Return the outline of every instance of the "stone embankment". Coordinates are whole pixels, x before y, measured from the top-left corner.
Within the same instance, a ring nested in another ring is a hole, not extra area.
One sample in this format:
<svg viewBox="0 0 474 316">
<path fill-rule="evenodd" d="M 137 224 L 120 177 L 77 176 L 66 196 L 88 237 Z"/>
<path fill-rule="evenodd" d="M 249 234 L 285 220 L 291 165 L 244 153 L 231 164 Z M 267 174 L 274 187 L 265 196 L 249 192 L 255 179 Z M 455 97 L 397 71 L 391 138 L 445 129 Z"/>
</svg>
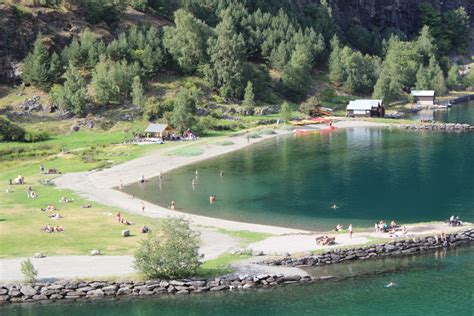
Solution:
<svg viewBox="0 0 474 316">
<path fill-rule="evenodd" d="M 400 128 L 402 129 L 413 130 L 432 130 L 447 131 L 451 131 L 455 132 L 458 131 L 474 131 L 474 126 L 468 125 L 470 124 L 451 123 L 447 123 L 433 122 L 434 123 L 414 124 L 400 124 Z"/>
<path fill-rule="evenodd" d="M 288 257 L 265 261 L 264 263 L 269 265 L 301 267 L 306 266 L 318 266 L 337 263 L 354 260 L 365 260 L 375 258 L 381 258 L 391 256 L 398 256 L 418 254 L 442 248 L 450 248 L 469 244 L 474 241 L 474 229 L 470 229 L 460 233 L 446 235 L 445 240 L 442 240 L 441 236 L 432 236 L 402 240 L 398 240 L 384 244 L 370 245 L 353 249 L 337 249 L 322 254 L 318 254 L 296 258 L 292 257 Z"/>
<path fill-rule="evenodd" d="M 334 278 L 330 276 L 316 277 L 295 275 L 291 276 L 262 274 L 260 275 L 251 275 L 228 276 L 220 278 L 206 279 L 155 280 L 143 281 L 106 281 L 102 282 L 94 281 L 87 282 L 69 281 L 65 280 L 51 283 L 39 283 L 32 285 L 11 284 L 5 285 L 0 285 L 0 303 L 14 303 L 38 301 L 72 300 L 91 299 L 108 297 L 113 298 L 132 296 L 147 296 L 171 294 L 182 295 L 197 293 L 269 287 L 280 285 L 312 282 Z M 313 266 L 337 263 L 352 260 L 360 260 L 385 257 L 416 254 L 431 250 L 466 245 L 474 241 L 474 229 L 470 229 L 461 233 L 446 235 L 446 240 L 442 240 L 438 237 L 415 238 L 410 240 L 404 240 L 347 250 L 340 250 L 336 249 L 327 253 L 299 258 L 287 257 L 264 262 L 266 265 Z"/>
<path fill-rule="evenodd" d="M 244 275 L 210 279 L 153 280 L 138 282 L 115 282 L 111 281 L 103 282 L 88 282 L 60 281 L 52 283 L 38 283 L 34 285 L 0 285 L 0 304 L 8 302 L 14 303 L 51 300 L 66 300 L 89 299 L 107 297 L 144 296 L 148 296 L 170 294 L 183 295 L 195 293 L 212 292 L 230 290 L 234 290 L 273 286 L 282 284 L 303 283 L 312 281 L 312 277 L 295 275 L 291 276 L 262 274 L 253 276 Z"/>
</svg>

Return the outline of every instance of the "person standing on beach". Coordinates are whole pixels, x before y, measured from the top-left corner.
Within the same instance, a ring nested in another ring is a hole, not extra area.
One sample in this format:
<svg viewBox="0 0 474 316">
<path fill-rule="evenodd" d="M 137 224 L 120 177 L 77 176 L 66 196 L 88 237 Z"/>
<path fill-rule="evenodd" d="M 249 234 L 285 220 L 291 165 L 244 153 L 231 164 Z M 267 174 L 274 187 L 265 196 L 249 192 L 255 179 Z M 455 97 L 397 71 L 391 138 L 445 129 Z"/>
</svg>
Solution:
<svg viewBox="0 0 474 316">
<path fill-rule="evenodd" d="M 353 232 L 353 227 L 351 223 L 348 227 L 348 231 L 350 236 L 350 238 L 352 238 Z"/>
<path fill-rule="evenodd" d="M 143 201 L 141 203 L 141 209 L 142 213 L 145 213 L 145 205 Z"/>
</svg>

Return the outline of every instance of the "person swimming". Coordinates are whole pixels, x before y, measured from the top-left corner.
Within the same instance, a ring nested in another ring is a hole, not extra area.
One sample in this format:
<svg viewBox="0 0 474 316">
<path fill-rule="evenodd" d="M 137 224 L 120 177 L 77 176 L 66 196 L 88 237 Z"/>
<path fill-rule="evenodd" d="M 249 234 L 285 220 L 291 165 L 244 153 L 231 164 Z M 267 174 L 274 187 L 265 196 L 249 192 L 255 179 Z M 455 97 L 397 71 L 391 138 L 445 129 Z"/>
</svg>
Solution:
<svg viewBox="0 0 474 316">
<path fill-rule="evenodd" d="M 392 282 L 389 283 L 384 286 L 387 288 L 395 287 L 396 285 L 396 283 Z"/>
</svg>

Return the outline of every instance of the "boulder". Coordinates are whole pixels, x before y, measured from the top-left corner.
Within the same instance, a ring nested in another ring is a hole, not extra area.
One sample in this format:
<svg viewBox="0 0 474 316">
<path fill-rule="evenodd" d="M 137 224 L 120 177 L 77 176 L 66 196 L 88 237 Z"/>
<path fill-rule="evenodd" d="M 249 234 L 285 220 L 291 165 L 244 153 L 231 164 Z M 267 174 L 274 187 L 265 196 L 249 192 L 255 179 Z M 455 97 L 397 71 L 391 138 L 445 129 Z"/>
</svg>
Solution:
<svg viewBox="0 0 474 316">
<path fill-rule="evenodd" d="M 71 126 L 70 129 L 72 132 L 76 132 L 80 130 L 80 126 L 75 124 Z"/>
<path fill-rule="evenodd" d="M 121 235 L 124 237 L 129 237 L 130 235 L 130 231 L 128 230 L 122 230 Z"/>
<path fill-rule="evenodd" d="M 100 297 L 105 296 L 104 290 L 103 292 L 101 289 L 97 289 L 95 290 L 94 290 L 87 292 L 87 296 L 92 297 Z"/>
<path fill-rule="evenodd" d="M 45 258 L 46 257 L 43 253 L 39 252 L 40 253 L 36 253 L 32 256 L 35 258 Z"/>
<path fill-rule="evenodd" d="M 97 250 L 95 249 L 91 251 L 90 254 L 92 256 L 96 256 L 101 254 L 100 250 Z"/>
<path fill-rule="evenodd" d="M 37 294 L 37 292 L 33 287 L 29 286 L 22 286 L 20 289 L 20 291 L 23 295 L 28 296 L 32 296 Z"/>
<path fill-rule="evenodd" d="M 220 291 L 229 289 L 229 285 L 221 285 L 219 286 L 213 287 L 209 290 L 212 291 Z"/>
</svg>

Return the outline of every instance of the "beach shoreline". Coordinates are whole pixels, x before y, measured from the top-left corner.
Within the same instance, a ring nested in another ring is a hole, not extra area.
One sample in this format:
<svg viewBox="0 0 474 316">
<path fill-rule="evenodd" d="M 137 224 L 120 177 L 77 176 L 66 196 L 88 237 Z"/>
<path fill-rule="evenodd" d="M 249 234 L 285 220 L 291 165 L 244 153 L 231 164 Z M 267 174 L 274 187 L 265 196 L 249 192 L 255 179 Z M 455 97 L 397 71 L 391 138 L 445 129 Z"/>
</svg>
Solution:
<svg viewBox="0 0 474 316">
<path fill-rule="evenodd" d="M 171 210 L 164 207 L 134 198 L 118 189 L 121 182 L 125 184 L 135 182 L 143 175 L 148 179 L 181 167 L 225 154 L 251 146 L 272 138 L 293 134 L 292 130 L 277 130 L 276 134 L 264 135 L 256 139 L 247 139 L 245 135 L 229 137 L 223 139 L 232 141 L 232 145 L 222 146 L 207 141 L 188 143 L 206 147 L 204 151 L 200 156 L 169 156 L 176 147 L 162 151 L 155 152 L 105 170 L 63 174 L 54 180 L 57 187 L 61 189 L 69 189 L 87 199 L 128 212 L 153 218 L 176 217 L 183 217 L 191 221 L 192 228 L 200 232 L 203 240 L 200 252 L 204 255 L 205 261 L 214 259 L 226 253 L 242 250 L 237 239 L 219 230 L 234 231 L 246 231 L 271 234 L 271 236 L 261 241 L 249 244 L 245 248 L 259 254 L 272 255 L 302 254 L 313 251 L 334 249 L 338 247 L 354 246 L 368 243 L 374 239 L 385 237 L 369 230 L 362 232 L 355 232 L 351 238 L 346 234 L 335 234 L 337 241 L 336 246 L 318 246 L 315 242 L 315 238 L 322 235 L 331 234 L 331 232 L 313 231 L 234 221 L 197 215 Z M 61 262 L 65 263 L 70 269 L 66 272 L 56 273 L 45 273 L 44 277 L 70 278 L 75 277 L 95 277 L 99 275 L 116 275 L 116 270 L 107 272 L 108 258 L 104 256 L 91 257 L 87 256 L 65 256 Z M 438 234 L 443 229 L 446 233 L 458 231 L 449 227 L 442 223 L 420 223 L 408 226 L 410 233 L 419 236 L 426 234 Z M 392 124 L 353 120 L 338 120 L 333 125 L 341 129 L 383 127 L 398 126 Z M 80 257 L 90 257 L 98 271 L 91 275 L 79 269 L 74 269 L 74 262 L 84 260 Z M 122 256 L 120 262 L 116 262 L 123 274 L 133 273 L 132 256 Z M 0 264 L 6 268 L 10 259 L 1 259 Z M 139 206 L 143 202 L 146 208 L 146 212 L 142 213 Z M 62 257 L 47 257 L 59 264 L 55 260 Z M 313 127 L 323 129 L 324 125 Z M 239 271 L 245 270 L 245 264 Z"/>
</svg>

